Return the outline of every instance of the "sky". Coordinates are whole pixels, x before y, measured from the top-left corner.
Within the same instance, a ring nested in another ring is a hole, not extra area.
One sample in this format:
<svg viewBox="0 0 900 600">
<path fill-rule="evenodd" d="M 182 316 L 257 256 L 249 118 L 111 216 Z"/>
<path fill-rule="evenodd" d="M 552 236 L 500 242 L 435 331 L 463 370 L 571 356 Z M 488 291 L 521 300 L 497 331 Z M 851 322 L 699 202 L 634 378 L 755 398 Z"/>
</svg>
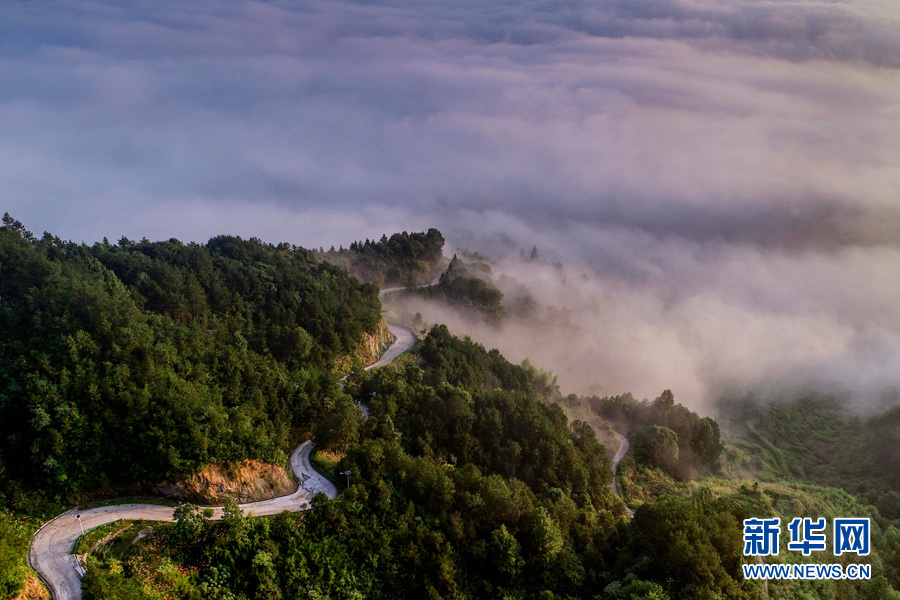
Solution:
<svg viewBox="0 0 900 600">
<path fill-rule="evenodd" d="M 203 241 L 221 232 L 317 247 L 436 225 L 454 247 L 488 250 L 499 256 L 536 245 L 545 259 L 562 261 L 581 287 L 574 292 L 511 261 L 499 267 L 542 293 L 546 302 L 572 311 L 586 338 L 611 338 L 622 355 L 587 353 L 606 389 L 651 391 L 668 387 L 697 403 L 720 390 L 787 381 L 841 388 L 858 404 L 872 407 L 900 384 L 900 43 L 900 5 L 888 0 L 831 1 L 599 0 L 594 2 L 506 1 L 112 2 L 0 2 L 0 206 L 33 230 L 85 242 L 120 237 Z M 573 374 L 570 386 L 587 385 Z M 550 364 L 561 371 L 568 358 Z"/>
</svg>

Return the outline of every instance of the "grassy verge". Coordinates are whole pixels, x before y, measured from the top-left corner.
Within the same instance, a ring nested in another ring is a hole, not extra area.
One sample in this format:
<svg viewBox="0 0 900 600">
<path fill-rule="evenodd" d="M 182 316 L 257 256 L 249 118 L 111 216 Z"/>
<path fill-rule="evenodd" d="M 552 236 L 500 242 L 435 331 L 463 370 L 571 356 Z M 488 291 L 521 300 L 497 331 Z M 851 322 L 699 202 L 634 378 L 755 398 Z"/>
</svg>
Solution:
<svg viewBox="0 0 900 600">
<path fill-rule="evenodd" d="M 118 520 L 90 529 L 77 540 L 73 549 L 73 554 L 87 554 L 104 558 L 122 559 L 130 548 L 139 538 L 141 533 L 160 524 L 153 521 L 144 521 Z"/>
<path fill-rule="evenodd" d="M 316 451 L 310 457 L 310 462 L 315 469 L 340 489 L 345 489 L 346 487 L 342 481 L 347 481 L 340 474 L 338 470 L 338 464 L 343 456 L 330 452 Z"/>
<path fill-rule="evenodd" d="M 78 537 L 73 547 L 72 554 L 81 554 L 90 552 L 104 540 L 107 536 L 116 534 L 120 531 L 127 527 L 129 522 L 120 520 L 116 520 L 87 530 L 84 534 Z"/>
<path fill-rule="evenodd" d="M 160 522 L 150 521 L 123 521 L 120 525 L 119 530 L 109 533 L 105 539 L 101 540 L 97 547 L 94 551 L 100 551 L 104 557 L 112 557 L 118 559 L 122 559 L 140 537 L 142 533 L 160 525 Z"/>
<path fill-rule="evenodd" d="M 23 590 L 31 572 L 28 562 L 28 554 L 31 540 L 41 524 L 36 518 L 10 512 L 0 511 L 0 598 L 13 597 Z"/>
<path fill-rule="evenodd" d="M 666 495 L 685 497 L 691 495 L 687 484 L 674 479 L 661 469 L 637 463 L 626 456 L 619 465 L 618 472 L 618 483 L 625 502 L 628 506 L 634 509 L 645 503 Z"/>
</svg>

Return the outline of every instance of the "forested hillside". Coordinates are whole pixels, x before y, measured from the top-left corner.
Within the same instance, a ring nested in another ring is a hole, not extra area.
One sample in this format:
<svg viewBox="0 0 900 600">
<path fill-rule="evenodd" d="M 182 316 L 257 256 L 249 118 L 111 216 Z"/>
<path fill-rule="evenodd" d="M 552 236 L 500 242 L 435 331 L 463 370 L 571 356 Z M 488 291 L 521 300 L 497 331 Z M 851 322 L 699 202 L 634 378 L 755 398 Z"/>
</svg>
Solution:
<svg viewBox="0 0 900 600">
<path fill-rule="evenodd" d="M 336 376 L 329 371 L 335 359 L 357 348 L 364 332 L 374 330 L 381 315 L 376 286 L 360 283 L 341 269 L 319 261 L 307 249 L 224 236 L 213 238 L 206 245 L 126 240 L 89 246 L 63 241 L 48 234 L 37 238 L 7 215 L 0 231 L 0 429 L 0 492 L 11 507 L 25 507 L 33 490 L 42 498 L 93 490 L 116 484 L 155 483 L 198 471 L 210 462 L 250 457 L 282 463 L 288 449 L 311 431 L 346 398 L 338 392 Z"/>
<path fill-rule="evenodd" d="M 862 416 L 843 406 L 837 398 L 811 394 L 788 401 L 766 405 L 749 398 L 735 399 L 722 404 L 722 410 L 728 417 L 740 440 L 730 459 L 734 469 L 753 473 L 770 480 L 810 482 L 840 488 L 877 507 L 882 516 L 900 522 L 900 408 L 895 407 L 881 414 Z"/>
<path fill-rule="evenodd" d="M 628 505 L 635 510 L 630 543 L 626 544 L 619 565 L 633 561 L 630 572 L 653 581 L 672 580 L 673 586 L 698 575 L 695 566 L 708 560 L 692 540 L 705 527 L 712 540 L 739 524 L 744 513 L 759 517 L 780 517 L 785 524 L 795 517 L 830 518 L 852 515 L 872 519 L 872 554 L 858 561 L 873 566 L 872 579 L 859 582 L 839 581 L 769 581 L 767 597 L 803 600 L 812 598 L 900 600 L 900 519 L 895 507 L 896 492 L 884 492 L 886 469 L 874 467 L 879 450 L 866 449 L 858 419 L 840 411 L 835 404 L 822 398 L 791 404 L 742 404 L 742 412 L 732 405 L 727 410 L 733 420 L 725 423 L 733 429 L 739 421 L 756 433 L 752 438 L 735 440 L 735 445 L 726 444 L 720 435 L 720 424 L 677 403 L 669 389 L 652 401 L 635 399 L 629 394 L 581 399 L 597 414 L 628 435 L 632 447 L 619 468 L 619 484 Z M 771 563 L 829 563 L 842 561 L 829 553 L 812 553 L 809 557 L 788 549 L 785 535 L 778 555 L 764 559 Z M 633 547 L 659 558 L 642 564 Z M 737 578 L 738 587 L 747 588 L 750 584 Z M 711 597 L 682 594 L 680 598 Z"/>
<path fill-rule="evenodd" d="M 339 501 L 328 503 L 303 516 L 283 516 L 271 522 L 235 518 L 229 525 L 203 524 L 201 536 L 186 537 L 180 524 L 160 533 L 151 543 L 166 548 L 161 556 L 148 547 L 126 558 L 124 575 L 113 562 L 95 563 L 86 582 L 87 598 L 161 596 L 139 592 L 142 573 L 152 573 L 153 587 L 179 598 L 221 597 L 222 589 L 246 598 L 394 598 L 513 597 L 545 591 L 545 598 L 578 596 L 601 585 L 605 564 L 603 538 L 622 514 L 622 505 L 610 492 L 609 458 L 585 423 L 569 423 L 555 401 L 559 393 L 552 381 L 538 371 L 510 364 L 499 353 L 451 336 L 445 327 L 435 327 L 410 361 L 369 373 L 355 372 L 347 389 L 358 400 L 370 402 L 371 416 L 347 445 L 338 469 L 352 471 L 351 486 Z M 194 573 L 180 582 L 169 574 L 177 571 Z M 167 560 L 175 567 L 160 570 Z"/>
<path fill-rule="evenodd" d="M 411 357 L 390 368 L 351 375 L 347 389 L 357 400 L 368 402 L 372 415 L 342 449 L 336 471 L 350 470 L 350 486 L 338 501 L 319 503 L 310 513 L 266 519 L 247 518 L 235 512 L 222 524 L 207 523 L 198 513 L 185 514 L 179 524 L 159 528 L 149 538 L 125 551 L 128 537 L 97 553 L 85 580 L 86 599 L 227 598 L 279 599 L 284 598 L 508 598 L 575 599 L 760 598 L 762 587 L 741 577 L 741 520 L 752 515 L 768 515 L 774 510 L 770 496 L 747 486 L 708 488 L 653 499 L 638 510 L 633 521 L 626 520 L 621 502 L 610 492 L 610 460 L 589 425 L 568 421 L 557 403 L 562 399 L 552 378 L 532 368 L 510 364 L 498 353 L 452 336 L 443 325 L 433 328 Z M 678 405 L 665 402 L 668 412 L 682 414 L 691 427 L 702 421 Z M 847 584 L 843 598 L 882 597 Z"/>
<path fill-rule="evenodd" d="M 720 456 L 724 448 L 718 423 L 709 417 L 703 417 L 675 402 L 674 394 L 670 390 L 666 390 L 652 402 L 646 400 L 638 401 L 629 394 L 602 398 L 594 397 L 586 399 L 587 404 L 595 413 L 616 426 L 617 430 L 627 434 L 631 440 L 634 455 L 639 461 L 663 469 L 671 475 L 683 479 L 687 479 L 717 471 Z"/>
</svg>

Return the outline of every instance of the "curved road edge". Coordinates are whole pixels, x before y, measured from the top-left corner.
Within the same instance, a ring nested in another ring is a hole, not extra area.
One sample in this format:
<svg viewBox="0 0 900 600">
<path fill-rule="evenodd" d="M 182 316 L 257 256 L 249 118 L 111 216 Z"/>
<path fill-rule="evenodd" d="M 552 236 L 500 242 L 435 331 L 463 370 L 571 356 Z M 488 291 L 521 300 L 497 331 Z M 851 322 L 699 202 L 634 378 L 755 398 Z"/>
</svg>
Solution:
<svg viewBox="0 0 900 600">
<path fill-rule="evenodd" d="M 99 507 L 80 511 L 76 508 L 67 511 L 44 524 L 33 538 L 29 554 L 29 562 L 47 586 L 56 600 L 77 600 L 81 598 L 81 580 L 82 570 L 75 555 L 71 553 L 75 543 L 81 533 L 81 525 L 86 530 L 117 520 L 140 520 L 170 522 L 174 521 L 174 508 L 170 506 L 133 503 Z M 300 483 L 293 493 L 267 500 L 240 504 L 240 508 L 247 513 L 257 516 L 273 515 L 284 511 L 297 512 L 309 508 L 312 497 L 320 491 L 332 499 L 337 496 L 337 487 L 313 469 L 309 459 L 313 444 L 309 439 L 298 446 L 291 454 L 289 465 Z M 212 520 L 222 520 L 223 507 L 203 507 L 213 509 Z"/>
<path fill-rule="evenodd" d="M 402 354 L 408 350 L 414 345 L 415 339 L 413 332 L 406 327 L 388 323 L 388 329 L 394 335 L 395 339 L 394 343 L 382 354 L 378 361 L 363 369 L 367 371 L 384 366 L 392 362 Z"/>
<path fill-rule="evenodd" d="M 615 431 L 612 432 L 619 442 L 618 448 L 612 460 L 612 480 L 611 487 L 614 493 L 624 501 L 624 499 L 618 487 L 617 480 L 617 469 L 620 462 L 627 452 L 629 448 L 629 442 L 623 435 Z M 634 511 L 626 505 L 625 510 L 629 519 L 634 517 Z"/>
</svg>

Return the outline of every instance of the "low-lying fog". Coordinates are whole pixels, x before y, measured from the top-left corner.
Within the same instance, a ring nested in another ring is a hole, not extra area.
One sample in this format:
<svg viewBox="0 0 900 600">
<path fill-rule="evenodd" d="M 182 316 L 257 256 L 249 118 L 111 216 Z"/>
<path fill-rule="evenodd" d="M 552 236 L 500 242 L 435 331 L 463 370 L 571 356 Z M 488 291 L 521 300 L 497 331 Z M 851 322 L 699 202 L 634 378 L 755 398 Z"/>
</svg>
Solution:
<svg viewBox="0 0 900 600">
<path fill-rule="evenodd" d="M 514 362 L 529 357 L 533 363 L 558 375 L 564 392 L 605 395 L 630 391 L 638 397 L 654 397 L 665 388 L 671 388 L 680 402 L 705 411 L 714 411 L 713 401 L 725 394 L 753 392 L 757 395 L 781 397 L 812 390 L 837 394 L 865 411 L 893 402 L 900 383 L 900 249 L 886 245 L 804 248 L 737 243 L 720 240 L 691 241 L 624 230 L 573 227 L 557 236 L 535 234 L 541 260 L 524 259 L 503 234 L 486 235 L 490 220 L 480 219 L 479 235 L 467 240 L 485 252 L 506 256 L 492 264 L 492 278 L 509 306 L 528 295 L 541 307 L 530 318 L 512 314 L 496 325 L 440 303 L 414 298 L 407 301 L 410 312 L 420 312 L 427 323 L 445 322 L 458 334 L 467 334 L 490 347 L 496 347 Z M 592 249 L 582 258 L 573 248 Z M 558 257 L 567 263 L 562 266 L 553 264 Z"/>
</svg>

